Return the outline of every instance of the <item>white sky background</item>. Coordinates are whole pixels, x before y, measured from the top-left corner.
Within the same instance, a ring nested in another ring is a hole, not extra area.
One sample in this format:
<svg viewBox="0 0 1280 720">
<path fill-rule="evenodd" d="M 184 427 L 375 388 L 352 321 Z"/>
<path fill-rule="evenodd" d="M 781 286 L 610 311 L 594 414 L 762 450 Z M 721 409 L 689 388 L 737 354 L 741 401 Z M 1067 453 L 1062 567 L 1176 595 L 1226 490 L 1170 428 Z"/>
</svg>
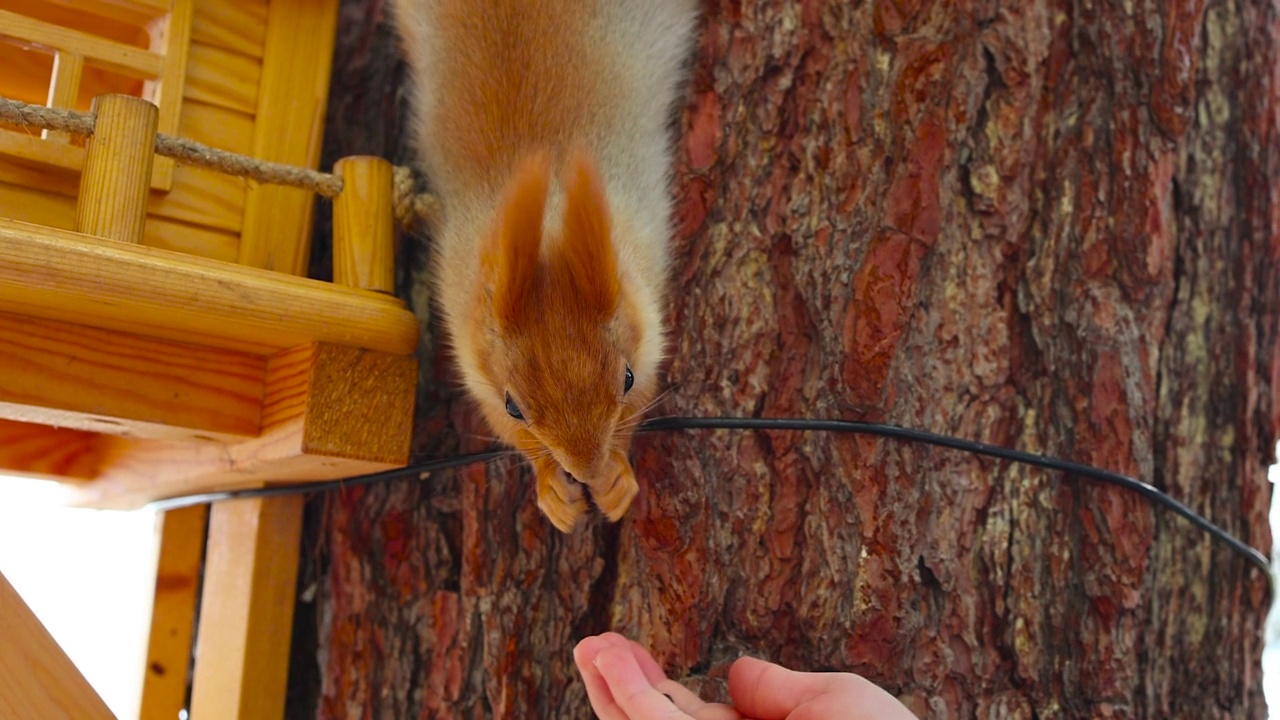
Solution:
<svg viewBox="0 0 1280 720">
<path fill-rule="evenodd" d="M 58 504 L 59 488 L 51 483 L 0 476 L 0 570 L 120 720 L 138 718 L 157 553 L 154 512 L 146 509 L 128 512 L 64 508 Z"/>
<path fill-rule="evenodd" d="M 127 512 L 65 508 L 58 505 L 58 488 L 52 484 L 0 476 L 0 569 L 120 720 L 136 719 L 143 676 L 157 549 L 154 512 L 145 509 Z M 1263 655 L 1264 689 L 1269 706 L 1280 711 L 1280 615 L 1272 614 L 1267 623 L 1268 645 Z M 1274 495 L 1269 515 L 1274 536 L 1280 538 L 1280 505 Z M 1272 465 L 1268 473 L 1272 483 L 1280 483 L 1280 465 Z M 1280 720 L 1280 712 L 1272 711 L 1271 718 Z"/>
</svg>

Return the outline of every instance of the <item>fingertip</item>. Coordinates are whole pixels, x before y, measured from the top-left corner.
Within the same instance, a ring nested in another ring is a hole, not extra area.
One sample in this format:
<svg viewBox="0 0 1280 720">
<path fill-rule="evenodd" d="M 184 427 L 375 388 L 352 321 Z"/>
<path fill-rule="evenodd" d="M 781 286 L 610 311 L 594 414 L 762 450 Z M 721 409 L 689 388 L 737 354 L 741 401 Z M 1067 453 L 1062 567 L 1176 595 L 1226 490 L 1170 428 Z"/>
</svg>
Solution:
<svg viewBox="0 0 1280 720">
<path fill-rule="evenodd" d="M 575 662 L 579 667 L 583 667 L 592 664 L 595 658 L 602 649 L 607 646 L 599 636 L 589 636 L 579 641 L 573 650 L 573 657 Z"/>
</svg>

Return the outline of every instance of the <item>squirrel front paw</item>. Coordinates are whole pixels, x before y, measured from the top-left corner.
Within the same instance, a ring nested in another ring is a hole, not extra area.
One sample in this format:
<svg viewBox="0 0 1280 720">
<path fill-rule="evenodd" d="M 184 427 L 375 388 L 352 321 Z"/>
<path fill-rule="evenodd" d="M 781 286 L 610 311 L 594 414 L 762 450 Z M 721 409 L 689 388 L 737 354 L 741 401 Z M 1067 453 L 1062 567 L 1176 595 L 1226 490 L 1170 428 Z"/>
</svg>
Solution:
<svg viewBox="0 0 1280 720">
<path fill-rule="evenodd" d="M 609 472 L 604 475 L 599 482 L 591 485 L 592 496 L 596 505 L 611 522 L 617 522 L 627 512 L 639 491 L 638 483 L 631 465 L 625 456 L 615 453 Z"/>
<path fill-rule="evenodd" d="M 559 531 L 566 533 L 570 533 L 587 510 L 587 501 L 581 484 L 569 478 L 556 462 L 549 459 L 542 459 L 534 464 L 536 483 L 537 505 L 542 512 Z"/>
</svg>

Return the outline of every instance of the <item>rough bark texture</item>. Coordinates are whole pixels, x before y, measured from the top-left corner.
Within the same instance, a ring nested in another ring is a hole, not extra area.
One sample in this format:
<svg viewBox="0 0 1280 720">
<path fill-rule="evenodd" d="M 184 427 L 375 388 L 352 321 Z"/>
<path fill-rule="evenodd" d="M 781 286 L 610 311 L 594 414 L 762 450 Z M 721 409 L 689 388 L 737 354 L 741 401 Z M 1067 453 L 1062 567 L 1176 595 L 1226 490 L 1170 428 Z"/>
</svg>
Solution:
<svg viewBox="0 0 1280 720">
<path fill-rule="evenodd" d="M 1269 548 L 1266 471 L 1280 422 L 1275 392 L 1280 381 L 1277 88 L 1278 10 L 1263 0 L 707 1 L 694 77 L 680 122 L 673 356 L 663 413 L 843 417 L 886 421 L 1080 460 L 1148 479 L 1257 547 Z M 1260 575 L 1205 535 L 1129 493 L 1035 470 L 897 442 L 784 433 L 704 433 L 640 437 L 634 450 L 643 491 L 627 520 L 562 536 L 537 514 L 529 475 L 514 462 L 335 494 L 312 501 L 295 652 L 293 716 L 381 718 L 591 717 L 569 650 L 582 635 L 615 628 L 650 647 L 669 673 L 716 693 L 728 662 L 746 652 L 805 669 L 851 669 L 883 684 L 926 718 L 1265 717 L 1259 665 L 1266 594 Z M 380 1 L 345 3 L 328 129 L 327 158 L 374 152 L 404 163 L 402 71 Z M 484 446 L 482 423 L 461 401 L 445 360 L 433 344 L 420 400 L 419 453 L 432 457 Z"/>
</svg>

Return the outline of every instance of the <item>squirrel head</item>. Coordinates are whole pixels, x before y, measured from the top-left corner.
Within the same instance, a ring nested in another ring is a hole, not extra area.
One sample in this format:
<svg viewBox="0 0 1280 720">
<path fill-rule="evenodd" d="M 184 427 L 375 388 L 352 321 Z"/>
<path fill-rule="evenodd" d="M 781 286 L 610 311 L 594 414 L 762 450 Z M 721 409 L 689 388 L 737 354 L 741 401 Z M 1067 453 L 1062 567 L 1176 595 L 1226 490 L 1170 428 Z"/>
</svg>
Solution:
<svg viewBox="0 0 1280 720">
<path fill-rule="evenodd" d="M 537 475 L 539 505 L 558 528 L 568 532 L 587 507 L 581 486 L 589 488 L 598 507 L 613 521 L 624 515 L 638 490 L 627 455 L 634 429 L 655 393 L 660 329 L 654 312 L 645 312 L 620 269 L 609 208 L 601 179 L 586 153 L 572 153 L 562 180 L 562 216 L 558 223 L 546 218 L 551 182 L 551 164 L 547 153 L 535 153 L 519 163 L 510 179 L 482 255 L 483 329 L 477 348 L 482 377 L 472 386 L 491 428 L 532 462 Z"/>
</svg>

